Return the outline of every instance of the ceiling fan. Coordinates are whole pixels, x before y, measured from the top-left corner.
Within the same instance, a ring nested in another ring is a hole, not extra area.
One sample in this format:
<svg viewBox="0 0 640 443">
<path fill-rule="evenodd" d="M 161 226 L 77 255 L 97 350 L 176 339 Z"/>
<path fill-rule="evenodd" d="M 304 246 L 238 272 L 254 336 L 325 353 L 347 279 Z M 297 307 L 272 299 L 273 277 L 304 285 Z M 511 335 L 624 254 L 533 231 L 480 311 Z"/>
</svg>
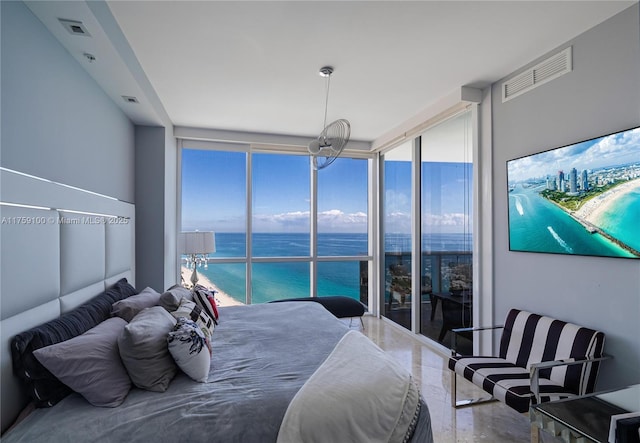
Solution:
<svg viewBox="0 0 640 443">
<path fill-rule="evenodd" d="M 338 119 L 326 125 L 330 82 L 330 77 L 334 70 L 330 65 L 320 68 L 319 75 L 327 79 L 324 121 L 323 129 L 318 137 L 308 144 L 308 150 L 312 157 L 314 169 L 319 170 L 329 166 L 340 154 L 349 140 L 350 136 L 350 124 L 348 120 L 344 119 Z"/>
</svg>

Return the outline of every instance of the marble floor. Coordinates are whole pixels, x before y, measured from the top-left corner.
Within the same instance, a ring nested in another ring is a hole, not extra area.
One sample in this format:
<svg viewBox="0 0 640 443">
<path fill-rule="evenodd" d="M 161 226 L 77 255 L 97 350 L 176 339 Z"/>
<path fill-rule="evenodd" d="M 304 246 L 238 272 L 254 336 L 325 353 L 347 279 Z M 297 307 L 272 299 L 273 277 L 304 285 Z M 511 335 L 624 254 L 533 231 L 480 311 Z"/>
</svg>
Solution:
<svg viewBox="0 0 640 443">
<path fill-rule="evenodd" d="M 392 355 L 412 373 L 428 406 L 432 422 L 433 434 L 436 443 L 488 442 L 493 443 L 525 443 L 530 441 L 530 428 L 528 415 L 518 413 L 499 402 L 495 402 L 457 409 L 451 408 L 450 397 L 450 382 L 451 372 L 447 367 L 448 357 L 428 346 L 409 332 L 404 331 L 387 321 L 370 316 L 365 316 L 363 333 L 384 350 Z M 458 377 L 458 398 L 470 398 L 480 396 L 482 391 Z M 355 320 L 352 327 L 356 327 Z"/>
</svg>

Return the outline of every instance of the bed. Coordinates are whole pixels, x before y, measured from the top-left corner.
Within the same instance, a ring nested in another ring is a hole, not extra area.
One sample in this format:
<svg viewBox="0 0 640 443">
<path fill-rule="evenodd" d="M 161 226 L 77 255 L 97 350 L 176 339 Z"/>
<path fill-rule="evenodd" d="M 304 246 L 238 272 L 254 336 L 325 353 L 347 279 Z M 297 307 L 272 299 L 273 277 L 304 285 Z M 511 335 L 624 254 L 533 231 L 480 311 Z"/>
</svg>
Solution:
<svg viewBox="0 0 640 443">
<path fill-rule="evenodd" d="M 101 200 L 100 196 L 79 194 L 76 189 L 54 189 L 53 195 L 65 194 L 61 202 L 35 202 L 43 193 L 28 193 L 27 207 L 2 205 L 3 216 L 54 217 L 102 214 L 114 219 L 96 224 L 2 225 L 3 278 L 2 283 L 2 438 L 3 442 L 112 441 L 179 441 L 282 442 L 391 441 L 432 442 L 429 411 L 409 373 L 358 331 L 351 329 L 318 304 L 294 302 L 219 308 L 220 320 L 210 337 L 211 353 L 205 379 L 197 381 L 178 368 L 162 390 L 142 389 L 133 383 L 117 406 L 93 406 L 86 392 L 79 393 L 63 385 L 38 385 L 36 391 L 20 374 L 22 360 L 33 362 L 36 349 L 45 349 L 52 343 L 67 343 L 109 323 L 109 328 L 126 328 L 135 323 L 137 314 L 128 322 L 112 316 L 113 303 L 133 298 L 139 292 L 134 286 L 134 207 L 127 203 Z M 31 287 L 24 284 L 26 275 L 18 266 L 4 266 L 5 258 L 18 256 L 36 236 L 42 266 L 53 269 Z M 2 172 L 2 185 L 17 180 L 24 186 L 52 188 L 52 183 L 31 182 L 31 178 Z M 43 340 L 35 332 L 44 324 L 56 331 Z M 9 430 L 24 407 L 30 412 Z M 60 321 L 71 318 L 75 327 L 60 327 Z M 158 305 L 139 312 L 163 311 Z M 51 397 L 53 406 L 30 409 L 30 405 L 46 406 Z M 87 243 L 93 245 L 89 259 L 85 252 Z M 20 297 L 7 299 L 7 294 L 21 293 Z"/>
</svg>

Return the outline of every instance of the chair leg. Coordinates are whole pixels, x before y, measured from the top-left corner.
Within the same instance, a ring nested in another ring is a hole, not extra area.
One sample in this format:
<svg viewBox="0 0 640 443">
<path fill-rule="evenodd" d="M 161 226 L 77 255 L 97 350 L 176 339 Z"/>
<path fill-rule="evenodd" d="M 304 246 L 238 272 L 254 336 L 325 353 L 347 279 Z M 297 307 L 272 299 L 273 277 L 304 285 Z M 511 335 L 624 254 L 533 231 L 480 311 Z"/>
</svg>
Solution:
<svg viewBox="0 0 640 443">
<path fill-rule="evenodd" d="M 360 318 L 361 325 L 363 332 L 365 329 L 365 328 L 362 317 L 358 317 Z"/>
<path fill-rule="evenodd" d="M 457 399 L 457 373 L 454 371 L 450 371 L 452 372 L 451 381 L 451 406 L 456 409 L 458 408 L 497 401 L 497 399 L 492 396 L 488 397 L 484 397 L 468 399 L 464 399 L 459 401 Z"/>
<path fill-rule="evenodd" d="M 455 408 L 457 403 L 457 373 L 454 371 L 452 371 L 451 382 L 451 405 L 454 409 Z"/>
</svg>

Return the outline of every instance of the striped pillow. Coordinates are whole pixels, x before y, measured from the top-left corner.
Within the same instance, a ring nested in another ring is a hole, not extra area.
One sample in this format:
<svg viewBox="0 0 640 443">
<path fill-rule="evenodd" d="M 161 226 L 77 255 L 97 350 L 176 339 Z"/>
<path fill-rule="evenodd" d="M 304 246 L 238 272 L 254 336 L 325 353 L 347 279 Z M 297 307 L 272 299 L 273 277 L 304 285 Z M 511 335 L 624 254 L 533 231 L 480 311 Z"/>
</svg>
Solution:
<svg viewBox="0 0 640 443">
<path fill-rule="evenodd" d="M 183 298 L 180 303 L 179 309 L 170 313 L 177 319 L 183 317 L 193 321 L 201 328 L 207 339 L 211 338 L 215 326 L 211 317 L 194 302 Z"/>
<path fill-rule="evenodd" d="M 201 309 L 208 314 L 215 324 L 218 324 L 218 319 L 219 317 L 217 307 L 214 296 L 215 292 L 216 291 L 208 290 L 202 286 L 199 285 L 194 288 L 193 295 L 194 300 Z"/>
</svg>

